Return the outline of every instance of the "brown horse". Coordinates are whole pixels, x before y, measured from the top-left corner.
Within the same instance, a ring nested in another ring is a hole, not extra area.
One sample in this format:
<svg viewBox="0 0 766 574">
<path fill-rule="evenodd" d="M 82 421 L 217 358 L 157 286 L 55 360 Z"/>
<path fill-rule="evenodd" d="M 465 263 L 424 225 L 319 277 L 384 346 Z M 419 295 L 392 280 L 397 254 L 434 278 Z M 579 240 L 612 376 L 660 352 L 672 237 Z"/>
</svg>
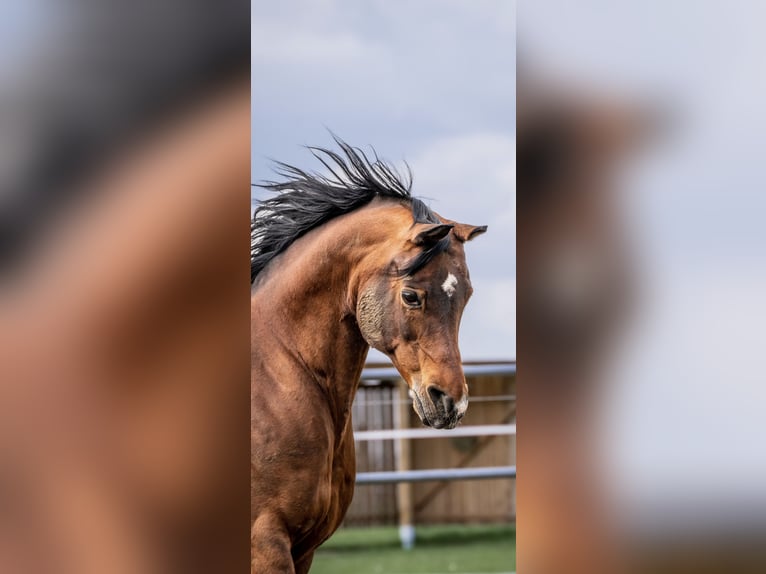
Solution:
<svg viewBox="0 0 766 574">
<path fill-rule="evenodd" d="M 437 428 L 455 428 L 467 409 L 468 395 L 458 344 L 458 330 L 463 310 L 472 292 L 462 244 L 487 229 L 442 219 L 410 194 L 411 181 L 377 158 L 372 162 L 360 151 L 337 139 L 341 152 L 309 148 L 333 175 L 323 177 L 281 163 L 278 172 L 285 180 L 263 185 L 278 194 L 260 203 L 252 221 L 251 378 L 251 533 L 252 573 L 304 573 L 309 570 L 315 549 L 333 533 L 342 520 L 352 499 L 355 476 L 355 458 L 350 409 L 369 346 L 387 354 L 408 384 L 414 408 L 424 424 Z"/>
</svg>

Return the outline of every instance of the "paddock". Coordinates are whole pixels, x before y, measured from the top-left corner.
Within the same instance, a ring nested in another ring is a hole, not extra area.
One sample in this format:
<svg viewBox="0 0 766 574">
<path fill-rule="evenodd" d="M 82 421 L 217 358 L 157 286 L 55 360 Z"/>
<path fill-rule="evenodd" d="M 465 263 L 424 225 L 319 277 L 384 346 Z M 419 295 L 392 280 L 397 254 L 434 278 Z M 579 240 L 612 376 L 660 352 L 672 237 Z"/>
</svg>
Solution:
<svg viewBox="0 0 766 574">
<path fill-rule="evenodd" d="M 516 433 L 515 382 L 516 365 L 512 361 L 463 364 L 471 395 L 469 409 L 461 426 L 447 431 L 423 427 L 411 407 L 406 388 L 394 367 L 372 364 L 365 367 L 353 408 L 354 433 L 357 453 L 357 486 L 352 504 L 343 524 L 344 528 L 398 525 L 404 547 L 411 544 L 411 529 L 421 525 L 456 524 L 506 524 L 515 522 L 515 437 Z"/>
<path fill-rule="evenodd" d="M 406 386 L 391 365 L 368 364 L 363 372 L 353 407 L 354 436 L 357 453 L 357 475 L 354 499 L 341 528 L 317 553 L 314 567 L 317 572 L 362 571 L 366 560 L 377 561 L 385 568 L 392 568 L 406 557 L 407 565 L 417 564 L 421 552 L 425 562 L 443 558 L 445 572 L 455 565 L 460 573 L 460 561 L 486 565 L 481 571 L 508 572 L 515 570 L 515 534 L 516 364 L 511 361 L 463 363 L 470 391 L 469 409 L 461 425 L 451 430 L 435 430 L 422 425 L 412 409 Z"/>
</svg>

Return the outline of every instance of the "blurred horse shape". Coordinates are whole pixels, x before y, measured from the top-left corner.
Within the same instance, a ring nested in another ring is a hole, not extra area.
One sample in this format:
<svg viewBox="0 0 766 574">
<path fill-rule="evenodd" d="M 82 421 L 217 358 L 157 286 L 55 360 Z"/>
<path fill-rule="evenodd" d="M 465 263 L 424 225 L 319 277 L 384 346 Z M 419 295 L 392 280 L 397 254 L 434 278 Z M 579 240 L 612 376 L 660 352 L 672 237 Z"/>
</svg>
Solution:
<svg viewBox="0 0 766 574">
<path fill-rule="evenodd" d="M 624 228 L 617 177 L 625 160 L 630 159 L 657 130 L 659 117 L 651 110 L 628 101 L 599 94 L 575 93 L 572 87 L 552 84 L 526 74 L 519 81 L 517 169 L 518 217 L 518 342 L 521 421 L 527 437 L 518 444 L 518 463 L 530 479 L 518 482 L 520 544 L 525 550 L 518 569 L 539 572 L 618 572 L 615 533 L 593 446 L 598 437 L 592 431 L 593 413 L 603 392 L 604 369 L 629 318 L 635 297 L 635 280 L 630 243 Z"/>
</svg>

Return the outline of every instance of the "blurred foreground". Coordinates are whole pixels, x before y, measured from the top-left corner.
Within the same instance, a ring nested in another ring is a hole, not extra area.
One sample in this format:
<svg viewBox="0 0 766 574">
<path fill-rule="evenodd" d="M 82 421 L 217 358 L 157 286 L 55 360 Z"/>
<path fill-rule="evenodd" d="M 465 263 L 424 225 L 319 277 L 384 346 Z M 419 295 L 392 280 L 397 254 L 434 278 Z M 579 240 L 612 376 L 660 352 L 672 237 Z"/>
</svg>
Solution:
<svg viewBox="0 0 766 574">
<path fill-rule="evenodd" d="M 763 153 L 766 134 L 763 16 L 765 8 L 753 2 L 647 2 L 612 5 L 545 1 L 520 3 L 517 16 L 520 50 L 517 117 L 518 323 L 518 458 L 517 510 L 520 552 L 519 572 L 766 572 L 766 435 L 762 353 L 766 251 Z"/>
<path fill-rule="evenodd" d="M 0 573 L 124 573 L 246 571 L 248 563 L 248 365 L 249 96 L 247 3 L 184 2 L 120 4 L 86 1 L 12 3 L 4 6 L 3 53 L 21 55 L 2 60 L 0 205 Z"/>
</svg>

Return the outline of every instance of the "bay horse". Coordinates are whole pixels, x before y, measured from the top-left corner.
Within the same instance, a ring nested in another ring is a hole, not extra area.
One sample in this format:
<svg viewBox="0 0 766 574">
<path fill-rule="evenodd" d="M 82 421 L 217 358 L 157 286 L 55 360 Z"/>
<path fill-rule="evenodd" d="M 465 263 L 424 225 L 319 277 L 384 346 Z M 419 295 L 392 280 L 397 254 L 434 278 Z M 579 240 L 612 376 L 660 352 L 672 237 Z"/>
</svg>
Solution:
<svg viewBox="0 0 766 574">
<path fill-rule="evenodd" d="M 443 219 L 410 193 L 412 178 L 408 167 L 406 178 L 375 154 L 374 160 L 336 137 L 339 152 L 317 147 L 307 148 L 329 171 L 329 175 L 314 174 L 277 161 L 277 173 L 284 179 L 265 183 L 261 186 L 277 194 L 259 203 L 251 223 L 251 567 L 252 573 L 308 573 L 315 551 L 339 526 L 352 499 L 355 477 L 355 454 L 350 410 L 370 345 L 387 355 L 409 386 L 414 409 L 425 425 L 441 429 L 455 428 L 466 412 L 468 395 L 458 344 L 458 331 L 462 313 L 472 291 L 463 244 L 487 229 Z"/>
</svg>

